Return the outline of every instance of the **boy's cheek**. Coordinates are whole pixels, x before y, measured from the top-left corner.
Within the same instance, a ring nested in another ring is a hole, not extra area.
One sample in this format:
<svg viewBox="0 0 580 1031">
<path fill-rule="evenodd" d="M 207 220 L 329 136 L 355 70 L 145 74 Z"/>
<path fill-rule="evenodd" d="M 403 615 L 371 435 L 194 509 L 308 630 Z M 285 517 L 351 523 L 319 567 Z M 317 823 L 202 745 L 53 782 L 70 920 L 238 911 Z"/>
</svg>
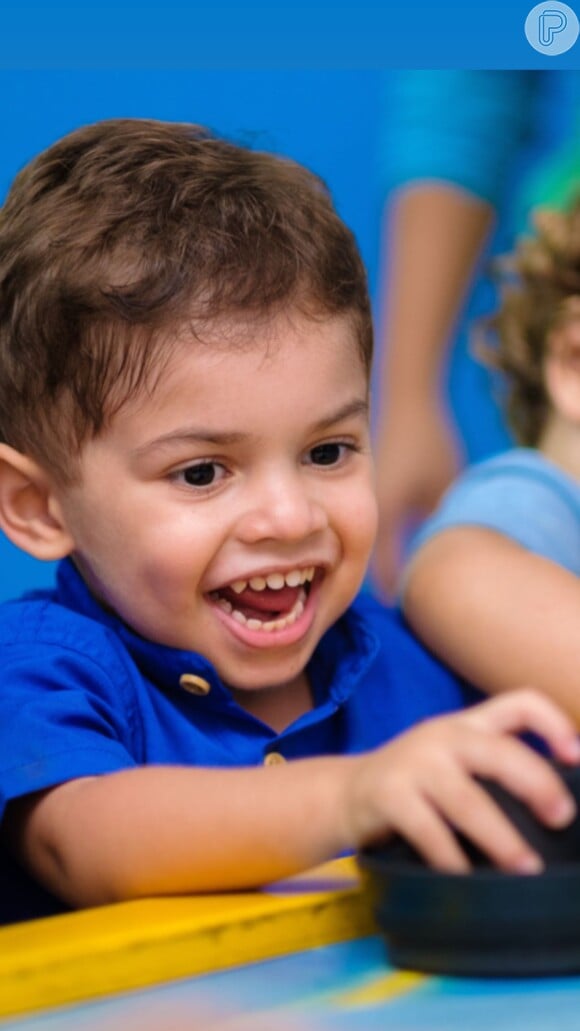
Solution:
<svg viewBox="0 0 580 1031">
<path fill-rule="evenodd" d="M 378 508 L 375 502 L 369 510 L 367 514 L 366 532 L 365 536 L 366 546 L 366 560 L 368 561 L 371 552 L 374 546 L 378 530 Z"/>
<path fill-rule="evenodd" d="M 366 487 L 356 492 L 353 518 L 359 528 L 359 533 L 366 537 L 370 542 L 371 548 L 374 541 L 378 529 L 379 515 L 379 510 L 374 478 L 370 479 Z"/>
<path fill-rule="evenodd" d="M 367 564 L 374 545 L 378 529 L 378 506 L 374 490 L 370 487 L 366 490 L 360 490 L 353 495 L 352 502 L 349 508 L 349 521 L 351 545 L 351 549 L 359 555 L 361 563 Z"/>
</svg>

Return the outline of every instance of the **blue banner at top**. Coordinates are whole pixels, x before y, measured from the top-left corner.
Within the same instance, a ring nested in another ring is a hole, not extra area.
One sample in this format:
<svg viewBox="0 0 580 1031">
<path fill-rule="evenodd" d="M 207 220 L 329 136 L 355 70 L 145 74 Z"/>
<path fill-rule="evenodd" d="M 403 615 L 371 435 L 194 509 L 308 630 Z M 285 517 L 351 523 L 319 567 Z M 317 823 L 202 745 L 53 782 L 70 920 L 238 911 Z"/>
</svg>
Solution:
<svg viewBox="0 0 580 1031">
<path fill-rule="evenodd" d="M 566 4 L 555 0 L 536 5 L 532 0 L 400 0 L 380 3 L 376 0 L 345 4 L 297 1 L 293 5 L 239 0 L 226 3 L 120 3 L 104 0 L 98 5 L 62 2 L 54 4 L 25 2 L 3 6 L 0 34 L 0 68 L 25 68 L 225 68 L 384 69 L 388 68 L 543 69 L 580 69 L 580 43 L 578 36 L 579 1 Z"/>
</svg>

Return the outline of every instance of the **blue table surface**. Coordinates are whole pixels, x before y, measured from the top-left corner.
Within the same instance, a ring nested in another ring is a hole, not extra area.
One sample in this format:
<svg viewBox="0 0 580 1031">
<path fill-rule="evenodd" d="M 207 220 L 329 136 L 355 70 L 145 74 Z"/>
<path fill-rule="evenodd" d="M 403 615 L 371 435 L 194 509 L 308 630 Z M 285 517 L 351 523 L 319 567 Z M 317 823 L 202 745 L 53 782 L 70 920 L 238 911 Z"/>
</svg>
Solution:
<svg viewBox="0 0 580 1031">
<path fill-rule="evenodd" d="M 389 966 L 381 938 L 373 937 L 330 946 L 240 968 L 22 1018 L 0 1021 L 0 1031 L 118 1031 L 341 1031 L 502 1031 L 577 1031 L 580 1027 L 580 977 L 492 980 L 410 976 Z"/>
</svg>

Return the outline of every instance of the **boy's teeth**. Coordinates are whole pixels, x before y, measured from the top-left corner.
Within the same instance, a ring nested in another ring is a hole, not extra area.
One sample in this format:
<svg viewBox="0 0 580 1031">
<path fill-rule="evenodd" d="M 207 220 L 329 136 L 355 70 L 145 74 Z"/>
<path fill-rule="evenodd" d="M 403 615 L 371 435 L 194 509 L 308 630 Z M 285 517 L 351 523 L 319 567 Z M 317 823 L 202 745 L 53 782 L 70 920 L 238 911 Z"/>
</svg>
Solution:
<svg viewBox="0 0 580 1031">
<path fill-rule="evenodd" d="M 285 585 L 286 581 L 284 575 L 280 573 L 271 573 L 266 578 L 266 583 L 269 588 L 275 590 L 281 589 Z"/>
<path fill-rule="evenodd" d="M 298 570 L 292 570 L 283 577 L 282 578 L 288 586 L 293 587 L 299 586 L 303 582 L 302 577 L 302 572 Z M 274 576 L 281 576 L 281 574 L 274 574 Z M 268 583 L 270 587 L 270 578 L 268 578 Z"/>
<path fill-rule="evenodd" d="M 302 614 L 304 610 L 306 598 L 305 592 L 301 590 L 297 599 L 293 607 L 287 615 L 270 621 L 262 621 L 253 617 L 248 618 L 240 611 L 234 608 L 225 599 L 220 599 L 218 603 L 222 609 L 230 614 L 235 621 L 242 625 L 246 626 L 252 630 L 264 630 L 268 632 L 285 628 L 293 624 Z"/>
<path fill-rule="evenodd" d="M 311 582 L 314 577 L 315 567 L 313 566 L 302 569 L 298 569 L 292 570 L 285 574 L 278 572 L 271 573 L 264 577 L 260 576 L 252 577 L 249 581 L 245 580 L 237 580 L 230 585 L 235 594 L 241 594 L 249 586 L 252 590 L 259 591 L 263 591 L 267 587 L 272 590 L 281 590 L 284 586 L 295 587 L 307 582 Z"/>
<path fill-rule="evenodd" d="M 254 618 L 249 618 L 251 619 L 246 620 L 246 625 L 249 629 L 253 629 L 255 630 L 259 629 L 264 625 L 260 621 Z"/>
<path fill-rule="evenodd" d="M 258 591 L 262 591 L 265 589 L 267 581 L 263 578 L 258 576 L 250 579 L 249 584 L 252 589 Z"/>
</svg>

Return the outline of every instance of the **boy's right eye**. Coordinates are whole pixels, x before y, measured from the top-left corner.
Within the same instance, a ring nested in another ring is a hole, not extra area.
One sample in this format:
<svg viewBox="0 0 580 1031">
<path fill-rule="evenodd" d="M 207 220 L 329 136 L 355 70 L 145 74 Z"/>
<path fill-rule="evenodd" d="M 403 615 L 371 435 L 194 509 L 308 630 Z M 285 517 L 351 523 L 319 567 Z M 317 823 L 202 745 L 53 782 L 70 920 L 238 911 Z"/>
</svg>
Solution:
<svg viewBox="0 0 580 1031">
<path fill-rule="evenodd" d="M 226 471 L 224 467 L 213 461 L 201 461 L 176 471 L 173 475 L 173 478 L 179 482 L 191 487 L 202 488 L 210 487 L 217 483 L 222 479 Z"/>
</svg>

